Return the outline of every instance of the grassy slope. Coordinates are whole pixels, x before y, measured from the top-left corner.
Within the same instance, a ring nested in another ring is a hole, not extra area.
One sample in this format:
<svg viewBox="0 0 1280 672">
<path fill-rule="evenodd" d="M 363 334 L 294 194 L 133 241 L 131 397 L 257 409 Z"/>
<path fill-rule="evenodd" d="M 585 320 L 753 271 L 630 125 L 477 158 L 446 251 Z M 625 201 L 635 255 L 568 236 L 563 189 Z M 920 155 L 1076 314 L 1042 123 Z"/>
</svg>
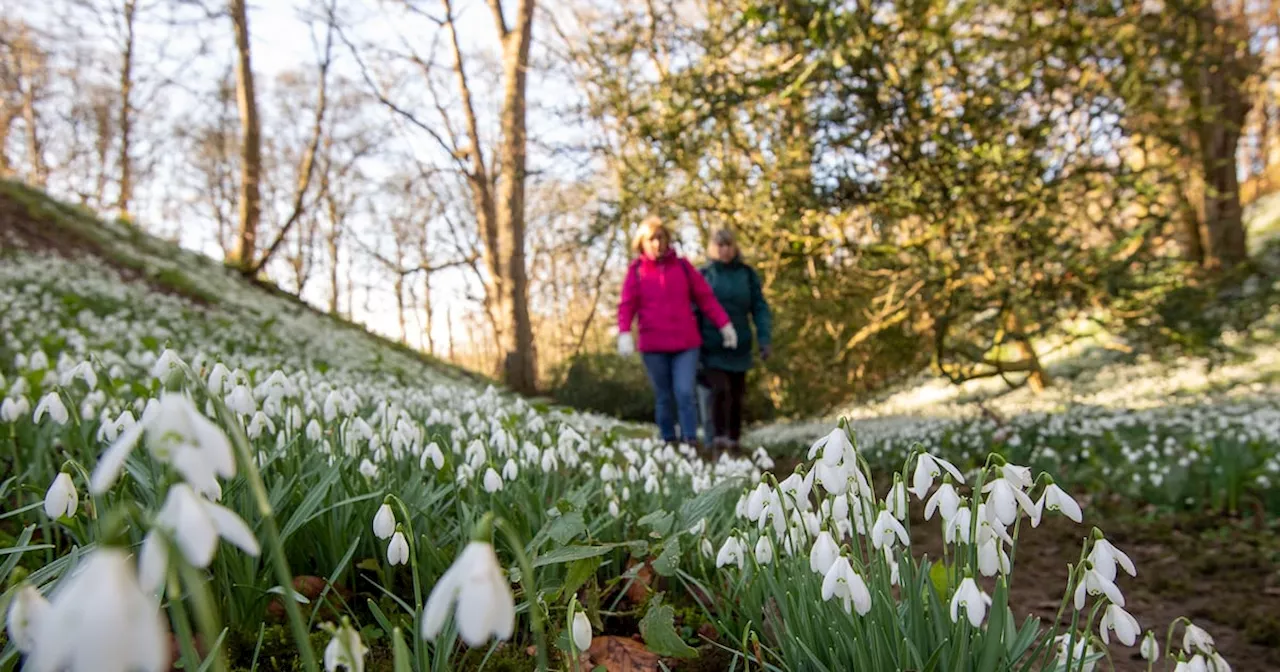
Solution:
<svg viewBox="0 0 1280 672">
<path fill-rule="evenodd" d="M 0 179 L 0 255 L 45 251 L 75 258 L 89 256 L 115 269 L 127 278 L 143 279 L 154 291 L 178 295 L 197 304 L 213 306 L 234 315 L 253 316 L 256 321 L 273 314 L 315 319 L 330 328 L 366 339 L 369 346 L 391 358 L 402 358 L 424 366 L 448 380 L 486 385 L 494 381 L 372 333 L 352 322 L 316 310 L 295 296 L 266 283 L 250 279 L 215 260 L 150 235 L 124 220 L 103 220 L 86 209 L 63 203 L 27 186 Z"/>
</svg>

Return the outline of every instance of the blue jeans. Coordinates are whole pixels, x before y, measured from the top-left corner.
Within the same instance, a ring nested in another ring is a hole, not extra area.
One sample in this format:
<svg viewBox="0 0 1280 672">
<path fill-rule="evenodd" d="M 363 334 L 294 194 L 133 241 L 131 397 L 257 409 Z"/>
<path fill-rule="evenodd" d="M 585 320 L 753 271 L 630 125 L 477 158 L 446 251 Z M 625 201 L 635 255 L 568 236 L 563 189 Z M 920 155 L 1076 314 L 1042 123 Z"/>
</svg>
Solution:
<svg viewBox="0 0 1280 672">
<path fill-rule="evenodd" d="M 680 352 L 649 352 L 642 355 L 647 372 L 654 389 L 656 405 L 656 418 L 663 440 L 670 441 L 677 440 L 674 415 L 678 415 L 682 440 L 693 441 L 697 438 L 698 411 L 695 395 L 696 371 L 700 353 L 698 347 Z"/>
</svg>

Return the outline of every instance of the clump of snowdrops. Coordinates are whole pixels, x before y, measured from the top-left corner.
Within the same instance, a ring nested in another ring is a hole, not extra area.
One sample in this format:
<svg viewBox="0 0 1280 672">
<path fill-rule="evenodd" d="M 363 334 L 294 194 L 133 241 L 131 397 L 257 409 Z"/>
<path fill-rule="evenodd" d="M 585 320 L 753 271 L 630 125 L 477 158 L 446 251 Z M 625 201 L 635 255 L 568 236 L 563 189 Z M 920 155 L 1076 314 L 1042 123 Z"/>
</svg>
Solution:
<svg viewBox="0 0 1280 672">
<path fill-rule="evenodd" d="M 1177 670 L 1229 671 L 1207 633 L 1184 618 L 1174 621 L 1163 636 L 1167 648 L 1125 608 L 1124 580 L 1137 574 L 1133 561 L 1095 528 L 1087 533 L 1078 561 L 1064 568 L 1062 601 L 1055 620 L 1018 619 L 1009 607 L 1009 588 L 1015 571 L 1020 534 L 1039 526 L 1045 515 L 1060 515 L 1082 524 L 1082 507 L 1049 476 L 1009 462 L 996 455 L 966 475 L 946 460 L 920 450 L 913 450 L 886 490 L 877 490 L 870 467 L 857 449 L 849 426 L 844 423 L 811 445 L 806 462 L 780 482 L 768 474 L 740 497 L 736 508 L 737 526 L 721 543 L 714 562 L 723 569 L 723 591 L 705 606 L 747 659 L 768 669 L 967 670 L 1047 670 L 1089 672 L 1099 667 L 1112 640 L 1140 649 L 1151 670 L 1164 663 Z M 914 501 L 924 509 L 924 520 L 942 527 L 945 544 L 940 559 L 914 555 L 909 510 Z M 1182 646 L 1175 648 L 1176 628 L 1183 629 Z"/>
</svg>

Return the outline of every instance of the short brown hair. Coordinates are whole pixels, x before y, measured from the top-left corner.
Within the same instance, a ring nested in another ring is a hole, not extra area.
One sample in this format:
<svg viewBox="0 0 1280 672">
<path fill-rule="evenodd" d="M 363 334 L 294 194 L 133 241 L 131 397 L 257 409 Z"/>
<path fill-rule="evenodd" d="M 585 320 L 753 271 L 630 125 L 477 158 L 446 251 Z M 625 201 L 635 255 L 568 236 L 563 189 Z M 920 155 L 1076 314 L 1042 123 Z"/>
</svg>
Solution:
<svg viewBox="0 0 1280 672">
<path fill-rule="evenodd" d="M 671 233 L 662 221 L 657 215 L 650 215 L 643 220 L 637 229 L 631 241 L 631 248 L 634 253 L 639 254 L 642 252 L 642 248 L 644 241 L 656 234 L 664 235 L 669 245 L 672 239 Z"/>
<path fill-rule="evenodd" d="M 712 242 L 716 244 L 725 245 L 736 245 L 736 237 L 732 230 L 726 228 L 722 228 L 715 231 L 712 236 Z"/>
</svg>

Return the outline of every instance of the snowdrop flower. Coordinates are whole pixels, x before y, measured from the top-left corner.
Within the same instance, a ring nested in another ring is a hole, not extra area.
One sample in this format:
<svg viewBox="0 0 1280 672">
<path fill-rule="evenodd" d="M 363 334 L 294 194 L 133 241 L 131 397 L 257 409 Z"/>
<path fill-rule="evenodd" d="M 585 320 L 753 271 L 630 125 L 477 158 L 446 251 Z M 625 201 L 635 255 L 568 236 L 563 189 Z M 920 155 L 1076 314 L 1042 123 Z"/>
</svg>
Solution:
<svg viewBox="0 0 1280 672">
<path fill-rule="evenodd" d="M 305 429 L 305 435 L 308 440 L 314 442 L 319 442 L 323 436 L 323 431 L 321 426 L 314 417 L 308 423 Z"/>
<path fill-rule="evenodd" d="M 939 512 L 943 521 L 949 520 L 955 516 L 960 504 L 960 498 L 949 479 L 944 479 L 943 483 L 927 501 L 925 508 L 925 519 L 930 520 L 935 512 Z"/>
<path fill-rule="evenodd" d="M 483 478 L 483 486 L 486 492 L 491 494 L 503 489 L 503 480 L 499 474 L 490 466 L 486 471 Z"/>
<path fill-rule="evenodd" d="M 90 390 L 96 389 L 97 381 L 97 376 L 89 362 L 82 362 L 61 375 L 59 382 L 65 388 L 71 385 L 76 378 L 82 379 Z"/>
<path fill-rule="evenodd" d="M 836 427 L 812 444 L 807 455 L 807 460 L 813 460 L 821 450 L 822 458 L 822 463 L 830 467 L 835 466 L 843 462 L 846 455 L 851 454 L 854 450 L 844 429 L 840 427 Z"/>
<path fill-rule="evenodd" d="M 1133 646 L 1141 629 L 1136 619 L 1122 608 L 1114 604 L 1109 604 L 1100 620 L 1099 627 L 1099 634 L 1105 644 L 1110 644 L 1109 631 L 1114 630 L 1118 640 L 1126 646 Z"/>
<path fill-rule="evenodd" d="M 0 421 L 7 423 L 14 423 L 20 418 L 25 416 L 30 412 L 29 403 L 25 397 L 6 397 L 0 404 Z"/>
<path fill-rule="evenodd" d="M 503 466 L 502 475 L 503 479 L 507 481 L 515 481 L 518 476 L 518 468 L 516 462 L 512 459 L 509 458 Z"/>
<path fill-rule="evenodd" d="M 840 598 L 847 613 L 856 610 L 859 615 L 866 615 L 871 610 L 871 597 L 866 585 L 861 576 L 854 571 L 846 557 L 840 556 L 832 565 L 824 576 L 822 587 L 822 597 L 824 601 L 828 601 L 835 597 Z"/>
<path fill-rule="evenodd" d="M 1004 550 L 1003 545 L 998 538 L 993 535 L 986 540 L 980 543 L 978 550 L 978 557 L 979 571 L 983 576 L 990 577 L 1000 572 L 1008 572 L 1010 568 L 1010 559 Z"/>
<path fill-rule="evenodd" d="M 1056 661 L 1059 666 L 1065 665 L 1069 656 L 1072 661 L 1073 669 L 1077 661 L 1083 661 L 1093 654 L 1094 652 L 1087 637 L 1075 636 L 1064 634 L 1055 638 L 1058 648 L 1058 653 Z M 1087 662 L 1078 668 L 1079 672 L 1095 672 L 1096 662 Z"/>
<path fill-rule="evenodd" d="M 1083 579 L 1079 582 L 1074 595 L 1075 606 L 1078 611 L 1085 609 L 1086 594 L 1095 596 L 1104 594 L 1112 603 L 1123 607 L 1125 603 L 1124 596 L 1114 582 L 1101 573 L 1095 568 L 1091 566 L 1086 571 Z"/>
<path fill-rule="evenodd" d="M 377 466 L 367 458 L 363 458 L 358 468 L 359 472 L 368 479 L 372 479 L 376 478 L 379 471 Z"/>
<path fill-rule="evenodd" d="M 755 547 L 755 557 L 757 562 L 761 565 L 769 565 L 774 556 L 773 546 L 767 535 L 762 535 L 759 539 Z"/>
<path fill-rule="evenodd" d="M 155 362 L 150 372 L 151 376 L 162 381 L 166 381 L 171 374 L 181 369 L 185 364 L 181 358 L 171 349 L 165 349 L 158 359 Z"/>
<path fill-rule="evenodd" d="M 388 539 L 395 533 L 396 521 L 392 508 L 387 503 L 383 503 L 378 509 L 373 520 L 373 529 L 375 536 L 379 539 Z"/>
<path fill-rule="evenodd" d="M 586 614 L 579 610 L 575 610 L 572 625 L 572 633 L 574 645 L 578 651 L 585 651 L 590 648 L 592 637 L 592 627 Z"/>
<path fill-rule="evenodd" d="M 1206 631 L 1194 624 L 1188 623 L 1185 629 L 1183 639 L 1183 651 L 1189 654 L 1193 653 L 1197 650 L 1205 654 L 1212 654 L 1215 650 L 1215 645 L 1213 637 Z"/>
<path fill-rule="evenodd" d="M 1054 483 L 1050 482 L 1047 486 L 1042 496 L 1043 506 L 1051 511 L 1059 511 L 1068 518 L 1077 523 L 1082 523 L 1082 512 L 1078 503 L 1067 493 Z M 1037 521 L 1033 519 L 1033 528 Z"/>
<path fill-rule="evenodd" d="M 468 646 L 480 646 L 493 637 L 502 640 L 509 639 L 514 629 L 515 613 L 514 597 L 491 545 L 487 542 L 473 539 L 432 589 L 424 609 L 422 636 L 433 642 L 442 629 L 448 613 L 453 609 L 458 634 Z"/>
<path fill-rule="evenodd" d="M 747 498 L 745 508 L 745 514 L 747 519 L 754 522 L 759 520 L 771 491 L 766 483 L 760 482 Z"/>
<path fill-rule="evenodd" d="M 342 626 L 333 631 L 333 636 L 324 652 L 324 661 L 325 672 L 335 672 L 339 667 L 344 668 L 349 672 L 363 672 L 365 668 L 365 658 L 367 650 L 358 633 L 344 617 Z"/>
<path fill-rule="evenodd" d="M 950 602 L 950 615 L 953 622 L 959 622 L 959 610 L 962 606 L 972 627 L 976 628 L 980 627 L 985 617 L 986 611 L 991 602 L 991 598 L 981 591 L 972 577 L 965 577 Z"/>
<path fill-rule="evenodd" d="M 1022 503 L 1017 495 L 1020 491 L 1015 489 L 1011 482 L 1004 478 L 997 478 L 983 486 L 982 491 L 987 494 L 986 504 L 996 520 L 1006 526 L 1011 525 L 1017 520 L 1018 508 Z M 1026 506 L 1029 514 L 1032 506 L 1029 502 Z"/>
<path fill-rule="evenodd" d="M 226 406 L 233 411 L 246 416 L 253 414 L 257 409 L 252 393 L 246 385 L 237 385 L 225 399 Z"/>
<path fill-rule="evenodd" d="M 943 520 L 944 541 L 949 544 L 960 543 L 968 544 L 971 540 L 972 510 L 966 507 L 958 509 L 952 518 Z"/>
<path fill-rule="evenodd" d="M 25 586 L 14 596 L 7 615 L 6 622 L 9 638 L 20 653 L 31 654 L 37 631 L 51 604 L 33 586 Z"/>
<path fill-rule="evenodd" d="M 387 552 L 388 563 L 393 566 L 408 563 L 410 552 L 406 539 L 401 531 L 397 529 L 390 541 Z"/>
<path fill-rule="evenodd" d="M 444 456 L 439 446 L 435 442 L 431 442 L 423 451 L 420 460 L 420 468 L 425 469 L 429 460 L 436 470 L 442 469 L 444 462 Z"/>
<path fill-rule="evenodd" d="M 895 473 L 894 484 L 886 499 L 886 505 L 887 511 L 891 514 L 899 521 L 905 521 L 909 513 L 907 502 L 907 493 L 904 485 L 899 476 Z"/>
<path fill-rule="evenodd" d="M 726 540 L 720 549 L 716 557 L 716 564 L 717 568 L 730 564 L 736 564 L 741 570 L 744 565 L 744 549 L 743 545 L 736 536 L 730 535 Z"/>
<path fill-rule="evenodd" d="M 902 524 L 890 514 L 887 509 L 882 509 L 872 529 L 871 540 L 874 547 L 878 549 L 893 545 L 895 537 L 904 546 L 909 546 L 910 542 L 906 531 Z"/>
<path fill-rule="evenodd" d="M 23 669 L 33 672 L 162 672 L 170 668 L 169 636 L 154 599 L 143 592 L 125 552 L 110 547 L 92 551 L 75 573 L 60 583 L 48 607 L 36 623 L 29 656 Z"/>
<path fill-rule="evenodd" d="M 49 518 L 56 520 L 64 516 L 68 518 L 73 517 L 76 511 L 78 502 L 78 494 L 70 475 L 65 471 L 59 473 L 47 491 L 44 500 L 44 511 Z"/>
<path fill-rule="evenodd" d="M 57 392 L 50 392 L 44 395 L 38 403 L 33 416 L 33 422 L 39 424 L 46 414 L 58 425 L 65 426 L 68 422 L 70 417 L 68 411 Z"/>
<path fill-rule="evenodd" d="M 708 559 L 712 558 L 715 554 L 715 550 L 710 540 L 706 538 L 703 538 L 700 545 L 700 551 L 703 556 Z"/>
<path fill-rule="evenodd" d="M 162 462 L 171 463 L 189 484 L 202 494 L 216 499 L 221 493 L 216 477 L 231 478 L 236 474 L 235 461 L 230 444 L 220 428 L 198 412 L 189 399 L 179 394 L 164 393 L 156 403 L 147 405 L 139 422 L 126 429 L 101 457 L 90 479 L 90 493 L 101 494 L 110 488 L 118 477 L 126 459 L 144 433 L 147 445 L 154 457 Z"/>
<path fill-rule="evenodd" d="M 188 485 L 180 483 L 170 487 L 163 506 L 156 518 L 156 527 L 172 537 L 186 560 L 195 567 L 206 568 L 212 561 L 220 537 L 255 557 L 260 554 L 260 547 L 252 532 L 240 517 L 231 510 L 202 498 Z M 168 559 L 167 549 L 154 529 L 145 535 L 139 561 L 142 586 L 152 591 L 158 591 L 163 585 Z"/>
<path fill-rule="evenodd" d="M 1136 568 L 1130 558 L 1104 538 L 1099 538 L 1095 542 L 1087 558 L 1098 573 L 1110 580 L 1114 581 L 1117 575 L 1117 565 L 1131 576 L 1136 576 Z"/>
<path fill-rule="evenodd" d="M 818 535 L 811 549 L 809 557 L 811 571 L 824 576 L 839 557 L 839 550 L 830 532 L 823 529 Z"/>
<path fill-rule="evenodd" d="M 1159 660 L 1161 654 L 1159 645 L 1153 632 L 1148 631 L 1143 640 L 1140 647 L 1140 653 L 1143 659 L 1153 663 Z"/>
<path fill-rule="evenodd" d="M 956 467 L 947 460 L 923 452 L 918 455 L 916 468 L 913 474 L 913 485 L 909 490 L 919 499 L 924 499 L 928 491 L 932 486 L 935 479 L 940 476 L 943 468 L 959 483 L 965 483 L 964 478 Z"/>
<path fill-rule="evenodd" d="M 268 430 L 272 433 L 276 432 L 274 424 L 263 412 L 259 411 L 254 413 L 246 432 L 248 436 L 251 440 L 255 440 L 263 434 L 264 430 Z"/>
</svg>

